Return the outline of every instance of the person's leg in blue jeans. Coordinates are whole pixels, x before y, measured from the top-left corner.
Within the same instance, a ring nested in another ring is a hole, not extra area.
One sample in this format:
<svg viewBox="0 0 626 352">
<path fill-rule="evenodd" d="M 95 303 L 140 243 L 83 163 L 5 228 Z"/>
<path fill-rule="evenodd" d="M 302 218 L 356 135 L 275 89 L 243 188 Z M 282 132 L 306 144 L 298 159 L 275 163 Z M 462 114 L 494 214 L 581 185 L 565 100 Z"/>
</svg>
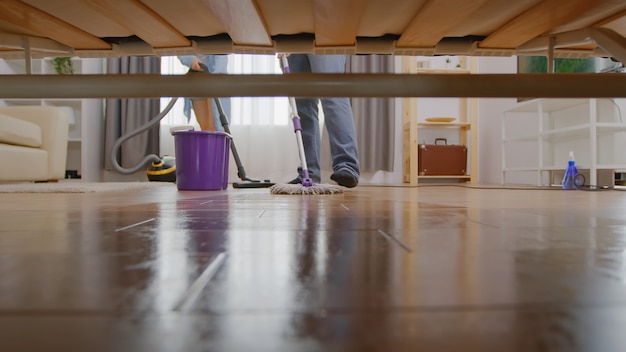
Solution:
<svg viewBox="0 0 626 352">
<path fill-rule="evenodd" d="M 353 115 L 349 98 L 321 98 L 325 119 L 325 124 L 329 138 L 333 173 L 330 178 L 342 186 L 353 187 L 357 185 L 360 173 L 358 157 L 358 150 Z M 319 183 L 321 178 L 320 155 L 320 133 L 318 113 L 318 98 L 297 98 L 296 102 L 299 117 L 301 118 L 303 142 L 310 176 L 313 181 Z M 338 55 L 291 54 L 288 58 L 291 72 L 338 73 L 345 73 L 345 56 Z"/>
</svg>

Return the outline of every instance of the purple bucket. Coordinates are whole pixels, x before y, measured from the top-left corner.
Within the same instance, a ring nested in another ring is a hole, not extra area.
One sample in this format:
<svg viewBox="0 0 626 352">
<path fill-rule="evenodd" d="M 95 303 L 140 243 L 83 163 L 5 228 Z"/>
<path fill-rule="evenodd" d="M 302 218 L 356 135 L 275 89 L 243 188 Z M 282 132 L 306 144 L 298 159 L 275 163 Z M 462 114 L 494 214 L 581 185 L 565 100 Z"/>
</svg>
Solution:
<svg viewBox="0 0 626 352">
<path fill-rule="evenodd" d="M 227 134 L 223 132 L 203 131 L 195 131 L 178 131 L 172 132 L 175 144 L 176 168 L 176 182 L 178 190 L 219 190 L 228 188 L 229 157 L 231 137 Z"/>
</svg>

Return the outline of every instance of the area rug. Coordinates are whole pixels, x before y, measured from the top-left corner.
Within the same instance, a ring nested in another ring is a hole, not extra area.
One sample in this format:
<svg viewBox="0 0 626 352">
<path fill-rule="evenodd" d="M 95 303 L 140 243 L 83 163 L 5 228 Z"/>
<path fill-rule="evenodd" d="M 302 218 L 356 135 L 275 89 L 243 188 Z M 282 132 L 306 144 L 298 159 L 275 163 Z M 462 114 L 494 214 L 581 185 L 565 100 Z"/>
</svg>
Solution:
<svg viewBox="0 0 626 352">
<path fill-rule="evenodd" d="M 170 187 L 175 188 L 176 184 L 169 182 L 93 182 L 71 181 L 59 181 L 61 182 L 37 183 L 10 183 L 0 184 L 0 193 L 87 193 L 96 192 L 119 191 L 124 191 L 150 189 L 161 187 Z"/>
</svg>

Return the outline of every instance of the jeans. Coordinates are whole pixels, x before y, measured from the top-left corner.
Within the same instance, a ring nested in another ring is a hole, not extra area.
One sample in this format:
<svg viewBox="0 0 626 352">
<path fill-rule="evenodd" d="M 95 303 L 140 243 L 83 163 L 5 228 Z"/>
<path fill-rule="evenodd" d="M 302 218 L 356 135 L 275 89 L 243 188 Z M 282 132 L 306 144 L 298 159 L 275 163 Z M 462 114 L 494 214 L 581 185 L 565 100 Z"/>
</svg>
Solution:
<svg viewBox="0 0 626 352">
<path fill-rule="evenodd" d="M 341 169 L 346 169 L 358 178 L 360 174 L 357 141 L 350 98 L 297 98 L 296 103 L 302 127 L 302 136 L 309 175 L 313 182 L 319 183 L 321 178 L 320 155 L 320 146 L 321 142 L 318 113 L 318 104 L 321 100 L 321 103 L 325 118 L 325 124 L 329 139 L 332 162 L 332 168 L 335 172 Z M 336 73 L 345 73 L 346 56 L 339 55 L 291 54 L 288 59 L 291 72 Z"/>
</svg>

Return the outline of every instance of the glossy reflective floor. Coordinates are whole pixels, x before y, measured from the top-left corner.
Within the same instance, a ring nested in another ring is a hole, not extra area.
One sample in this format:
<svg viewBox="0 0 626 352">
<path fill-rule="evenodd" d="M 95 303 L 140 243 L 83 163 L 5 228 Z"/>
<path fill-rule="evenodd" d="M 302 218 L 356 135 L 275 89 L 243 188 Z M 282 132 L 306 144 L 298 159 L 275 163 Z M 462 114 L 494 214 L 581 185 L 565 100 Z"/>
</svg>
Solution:
<svg viewBox="0 0 626 352">
<path fill-rule="evenodd" d="M 359 186 L 340 195 L 309 196 L 271 195 L 267 189 L 229 189 L 225 191 L 179 192 L 173 184 L 149 190 L 71 194 L 0 194 L 0 351 L 483 351 L 624 351 L 626 344 L 626 193 L 619 191 L 508 190 L 472 188 L 457 186 L 383 187 Z"/>
</svg>

